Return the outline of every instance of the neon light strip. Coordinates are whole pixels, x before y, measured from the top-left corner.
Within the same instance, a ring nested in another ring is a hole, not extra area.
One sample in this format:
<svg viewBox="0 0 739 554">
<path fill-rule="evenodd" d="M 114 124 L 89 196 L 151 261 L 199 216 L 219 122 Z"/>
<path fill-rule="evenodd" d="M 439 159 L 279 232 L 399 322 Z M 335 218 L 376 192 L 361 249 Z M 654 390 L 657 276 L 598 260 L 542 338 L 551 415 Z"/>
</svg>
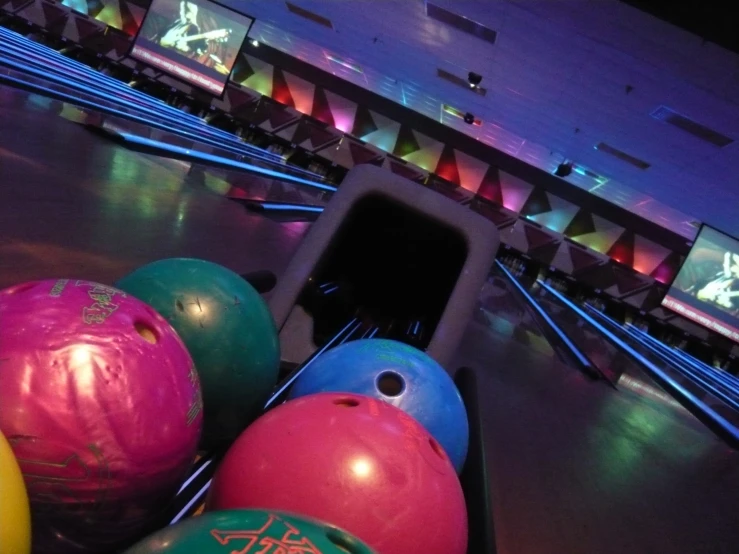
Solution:
<svg viewBox="0 0 739 554">
<path fill-rule="evenodd" d="M 671 363 L 677 367 L 674 368 L 681 372 L 689 379 L 723 401 L 733 409 L 739 412 L 739 404 L 736 398 L 731 397 L 732 394 L 736 395 L 736 391 L 732 391 L 722 383 L 716 382 L 710 382 L 714 379 L 709 375 L 705 375 L 705 372 L 701 370 L 691 369 L 687 364 L 674 359 Z M 633 339 L 646 348 L 653 349 L 645 340 L 635 335 L 631 335 Z M 655 352 L 655 354 L 661 357 L 661 355 Z M 700 375 L 699 373 L 704 373 L 704 375 Z"/>
<path fill-rule="evenodd" d="M 291 175 L 241 162 L 238 162 L 217 156 L 192 150 L 124 132 L 119 132 L 118 135 L 125 141 L 133 144 L 137 144 L 164 151 L 215 163 L 235 169 L 238 169 L 277 179 L 281 181 L 317 188 L 321 190 L 334 192 L 338 189 L 335 187 L 307 180 Z"/>
<path fill-rule="evenodd" d="M 312 206 L 296 204 L 281 204 L 266 202 L 259 202 L 258 204 L 266 210 L 279 211 L 299 211 L 316 213 L 320 213 L 324 211 L 324 208 L 319 206 Z"/>
<path fill-rule="evenodd" d="M 275 392 L 272 395 L 263 408 L 268 410 L 274 402 L 282 395 L 318 356 L 325 352 L 337 343 L 339 337 L 354 325 L 353 329 L 349 332 L 349 336 L 361 325 L 355 317 L 342 329 L 322 348 L 315 353 L 294 375 Z"/>
<path fill-rule="evenodd" d="M 88 81 L 94 81 L 98 83 L 108 91 L 114 90 L 134 101 L 141 101 L 146 104 L 156 107 L 168 112 L 174 117 L 179 117 L 183 119 L 194 119 L 205 126 L 201 120 L 190 114 L 185 113 L 156 98 L 141 94 L 116 80 L 105 76 L 73 60 L 60 55 L 56 51 L 45 48 L 41 50 L 32 48 L 31 45 L 36 43 L 29 42 L 28 44 L 8 45 L 8 49 L 13 51 L 20 60 L 26 63 L 30 63 L 48 72 L 61 74 L 60 70 L 48 66 L 49 61 L 57 61 L 58 65 L 71 73 Z M 228 135 L 225 131 L 213 129 L 214 133 Z M 28 50 L 35 50 L 35 54 Z"/>
<path fill-rule="evenodd" d="M 349 62 L 331 54 L 327 54 L 323 53 L 329 60 L 334 62 L 346 68 L 361 74 L 363 74 L 363 70 L 359 65 Z"/>
<path fill-rule="evenodd" d="M 444 104 L 442 106 L 442 110 L 447 113 L 456 117 L 462 118 L 464 117 L 464 113 L 457 109 L 451 106 Z"/>
<path fill-rule="evenodd" d="M 676 395 L 683 398 L 709 418 L 735 442 L 739 442 L 739 431 L 724 418 L 670 377 L 662 370 L 650 362 L 611 332 L 605 328 L 568 299 L 539 279 L 539 284 L 563 303 L 569 307 L 583 319 L 596 329 L 628 355 L 639 363 Z"/>
<path fill-rule="evenodd" d="M 283 165 L 282 159 L 278 156 L 274 155 L 253 147 L 245 148 L 246 144 L 237 140 L 234 135 L 229 135 L 228 142 L 238 144 L 238 147 L 231 146 L 213 138 L 206 137 L 162 123 L 158 123 L 164 130 L 238 155 L 247 155 L 254 158 L 262 159 L 267 163 Z M 89 90 L 85 90 L 79 85 L 65 83 L 65 79 L 56 78 L 41 74 L 41 78 L 69 88 L 76 89 L 84 94 L 103 99 L 115 105 L 121 105 L 134 111 L 148 113 L 159 120 L 167 119 L 149 108 L 126 106 L 126 102 L 120 101 L 103 93 L 96 94 Z M 129 119 L 139 117 L 128 112 L 116 111 L 115 115 Z M 36 71 L 28 71 L 20 64 L 11 64 L 20 66 L 12 69 L 28 74 L 39 73 Z M 188 124 L 182 125 L 200 133 L 206 126 L 195 126 Z M 0 65 L 10 66 L 4 57 L 0 56 Z M 295 168 L 296 172 L 315 175 L 300 168 Z M 96 104 L 98 111 L 102 111 L 102 105 Z M 153 120 L 146 120 L 150 126 L 154 125 Z M 83 102 L 91 102 L 93 101 L 79 98 Z M 107 108 L 113 110 L 116 108 Z"/>
<path fill-rule="evenodd" d="M 24 63 L 29 63 L 27 49 L 31 48 L 37 51 L 37 56 L 42 58 L 40 62 L 30 62 L 39 67 L 44 71 L 59 73 L 59 71 L 45 66 L 43 58 L 53 58 L 59 61 L 59 65 L 75 70 L 87 79 L 94 80 L 106 85 L 107 90 L 113 89 L 120 91 L 122 95 L 132 98 L 138 97 L 138 101 L 163 109 L 173 116 L 184 121 L 191 121 L 196 124 L 209 134 L 222 137 L 229 140 L 233 140 L 233 135 L 225 131 L 209 126 L 202 120 L 194 115 L 185 113 L 156 98 L 140 93 L 112 78 L 104 76 L 77 61 L 65 57 L 52 49 L 42 46 L 19 36 L 19 38 L 7 37 L 14 40 L 19 46 L 10 46 Z M 259 149 L 249 145 L 244 145 L 250 148 Z"/>
<path fill-rule="evenodd" d="M 180 521 L 191 507 L 201 499 L 208 489 L 212 481 L 212 478 L 204 485 L 176 516 L 171 520 L 170 524 L 174 524 Z"/>
<path fill-rule="evenodd" d="M 209 459 L 202 464 L 182 485 L 176 494 L 178 495 L 195 479 L 213 462 L 213 459 Z"/>
<path fill-rule="evenodd" d="M 588 306 L 593 314 L 600 318 L 610 325 L 629 334 L 633 340 L 637 341 L 641 345 L 651 351 L 666 363 L 673 365 L 672 369 L 676 370 L 689 380 L 693 382 L 726 403 L 734 410 L 739 411 L 739 403 L 734 399 L 730 397 L 731 391 L 727 391 L 729 394 L 719 389 L 712 383 L 703 378 L 703 376 L 696 374 L 695 370 L 691 370 L 685 363 L 677 360 L 670 362 L 657 352 L 641 338 L 620 325 L 607 315 L 597 310 L 592 306 Z M 710 380 L 710 375 L 705 377 Z"/>
<path fill-rule="evenodd" d="M 205 133 L 214 137 L 221 137 L 238 146 L 235 150 L 216 142 L 216 147 L 232 151 L 240 154 L 244 151 L 253 152 L 256 157 L 282 165 L 283 161 L 280 156 L 240 141 L 232 134 L 209 126 L 200 119 L 191 114 L 187 114 L 168 105 L 162 101 L 136 91 L 112 78 L 103 76 L 80 63 L 69 59 L 49 48 L 37 44 L 18 35 L 17 43 L 24 41 L 23 46 L 33 45 L 38 47 L 39 55 L 51 54 L 55 57 L 60 59 L 60 65 L 66 65 L 73 69 L 77 67 L 85 71 L 77 71 L 101 83 L 105 83 L 107 88 L 114 88 L 121 91 L 123 95 L 134 99 L 137 95 L 141 101 L 158 108 L 163 108 L 177 118 L 184 122 L 192 122 L 187 126 Z M 290 166 L 295 173 L 301 174 L 323 180 L 321 176 L 301 168 Z M 50 71 L 55 73 L 59 72 L 39 64 L 34 65 L 41 65 L 41 72 Z M 28 55 L 18 47 L 13 47 L 16 51 L 21 50 L 21 54 Z M 161 114 L 155 113 L 155 116 L 161 117 Z M 25 58 L 20 59 L 27 63 Z M 135 105 L 133 109 L 137 109 Z"/>
<path fill-rule="evenodd" d="M 496 258 L 495 262 L 517 289 L 526 299 L 529 304 L 543 319 L 568 348 L 570 352 L 574 355 L 582 366 L 591 370 L 595 369 L 587 358 L 575 345 L 569 338 L 536 301 L 502 264 Z"/>
<path fill-rule="evenodd" d="M 700 366 L 714 371 L 729 381 L 733 384 L 739 385 L 739 378 L 736 376 L 724 370 L 708 364 L 696 358 L 678 347 L 671 347 L 670 350 L 679 355 L 688 359 L 693 363 Z"/>
<path fill-rule="evenodd" d="M 147 139 L 150 143 L 148 146 L 179 153 L 188 156 L 205 160 L 209 160 L 222 165 L 272 177 L 282 181 L 309 186 L 333 192 L 338 190 L 334 187 L 304 179 L 288 174 L 267 169 L 192 150 L 186 149 L 125 133 L 119 133 L 120 136 L 134 143 L 144 144 Z M 73 104 L 134 121 L 162 130 L 166 130 L 174 134 L 183 135 L 187 134 L 171 127 L 111 108 L 38 85 L 5 75 L 0 74 L 0 83 L 9 83 L 14 86 L 47 96 L 68 102 Z"/>
<path fill-rule="evenodd" d="M 626 327 L 631 333 L 641 337 L 650 344 L 651 347 L 656 349 L 670 359 L 678 360 L 680 363 L 687 364 L 695 370 L 701 373 L 706 373 L 710 378 L 718 380 L 728 388 L 739 393 L 739 382 L 729 374 L 706 364 L 700 363 L 694 358 L 679 350 L 672 349 L 668 347 L 655 338 L 629 323 Z"/>
<path fill-rule="evenodd" d="M 55 77 L 49 74 L 10 60 L 4 56 L 0 56 L 0 64 L 27 74 L 33 75 L 88 95 L 104 99 L 112 103 L 163 120 L 162 114 L 150 108 L 134 105 L 129 102 L 118 99 L 102 92 L 96 93 L 80 84 L 61 77 Z M 269 163 L 281 163 L 281 157 L 253 147 L 245 148 L 245 144 L 241 142 L 233 135 L 229 135 L 228 142 L 238 144 L 238 147 L 229 146 L 220 142 L 183 131 L 178 132 L 190 138 L 233 153 L 242 155 L 246 153 L 252 157 L 257 157 Z M 195 125 L 183 122 L 183 126 L 192 130 L 201 131 L 206 127 L 202 125 Z M 296 172 L 306 174 L 315 175 L 296 167 Z"/>
</svg>

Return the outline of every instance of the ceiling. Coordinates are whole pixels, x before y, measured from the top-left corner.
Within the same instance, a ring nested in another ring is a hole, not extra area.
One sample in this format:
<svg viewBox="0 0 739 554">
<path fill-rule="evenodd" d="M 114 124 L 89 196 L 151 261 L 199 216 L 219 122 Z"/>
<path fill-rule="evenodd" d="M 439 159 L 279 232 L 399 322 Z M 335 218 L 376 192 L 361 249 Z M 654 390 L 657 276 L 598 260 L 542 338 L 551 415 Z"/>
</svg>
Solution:
<svg viewBox="0 0 739 554">
<path fill-rule="evenodd" d="M 575 172 L 566 180 L 692 239 L 697 219 L 739 236 L 739 55 L 616 0 L 478 0 L 435 0 L 431 3 L 493 29 L 497 34 L 494 45 L 428 17 L 425 0 L 294 0 L 290 3 L 330 20 L 330 27 L 298 16 L 282 0 L 221 0 L 225 3 L 258 19 L 250 36 L 404 105 L 550 172 L 565 159 L 575 162 Z M 661 105 L 737 141 L 720 148 L 649 115 Z M 438 68 L 466 80 L 469 70 L 482 75 L 485 96 L 436 76 Z M 643 170 L 594 147 L 602 142 L 650 164 Z M 466 125 L 455 111 L 473 113 L 482 125 Z"/>
</svg>

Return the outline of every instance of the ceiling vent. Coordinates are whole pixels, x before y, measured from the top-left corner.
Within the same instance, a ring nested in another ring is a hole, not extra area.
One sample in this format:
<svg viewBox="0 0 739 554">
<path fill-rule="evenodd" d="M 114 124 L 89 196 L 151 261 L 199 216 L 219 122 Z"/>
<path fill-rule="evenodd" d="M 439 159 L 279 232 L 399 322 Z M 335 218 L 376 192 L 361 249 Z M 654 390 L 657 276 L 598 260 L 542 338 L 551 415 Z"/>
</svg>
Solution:
<svg viewBox="0 0 739 554">
<path fill-rule="evenodd" d="M 430 2 L 426 2 L 426 13 L 428 17 L 452 27 L 460 31 L 474 36 L 491 44 L 495 44 L 497 36 L 497 32 L 485 26 L 459 15 L 444 9 Z"/>
<path fill-rule="evenodd" d="M 719 147 L 724 147 L 734 142 L 734 140 L 720 133 L 679 114 L 665 106 L 660 106 L 650 114 L 652 118 L 665 122 L 678 128 L 705 142 L 712 144 Z"/>
<path fill-rule="evenodd" d="M 650 164 L 642 160 L 628 154 L 620 150 L 605 143 L 602 142 L 595 146 L 595 149 L 615 157 L 622 161 L 640 169 L 645 170 L 649 168 Z"/>
<path fill-rule="evenodd" d="M 479 86 L 471 87 L 468 80 L 460 77 L 441 68 L 437 68 L 437 76 L 442 79 L 456 85 L 464 88 L 481 96 L 485 96 L 487 91 L 485 88 Z"/>
<path fill-rule="evenodd" d="M 333 30 L 332 21 L 320 15 L 298 6 L 289 2 L 285 2 L 288 10 L 292 13 L 298 16 Z"/>
</svg>

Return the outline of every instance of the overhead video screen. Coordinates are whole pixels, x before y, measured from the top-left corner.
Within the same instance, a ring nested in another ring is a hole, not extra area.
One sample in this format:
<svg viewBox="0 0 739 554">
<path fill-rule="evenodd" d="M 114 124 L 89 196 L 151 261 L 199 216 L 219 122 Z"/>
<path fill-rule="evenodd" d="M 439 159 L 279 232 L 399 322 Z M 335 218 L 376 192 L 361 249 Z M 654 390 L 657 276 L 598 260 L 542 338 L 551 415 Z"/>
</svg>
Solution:
<svg viewBox="0 0 739 554">
<path fill-rule="evenodd" d="M 130 56 L 186 82 L 203 89 L 216 96 L 221 96 L 226 85 L 238 54 L 241 49 L 254 19 L 208 0 L 153 0 L 132 47 Z"/>
<path fill-rule="evenodd" d="M 662 302 L 663 306 L 695 322 L 727 337 L 739 343 L 739 240 L 707 226 L 703 226 L 700 231 L 688 256 Z"/>
<path fill-rule="evenodd" d="M 78 12 L 89 16 L 109 26 L 120 30 L 133 37 L 137 33 L 144 16 L 152 0 L 57 0 L 57 2 Z"/>
</svg>

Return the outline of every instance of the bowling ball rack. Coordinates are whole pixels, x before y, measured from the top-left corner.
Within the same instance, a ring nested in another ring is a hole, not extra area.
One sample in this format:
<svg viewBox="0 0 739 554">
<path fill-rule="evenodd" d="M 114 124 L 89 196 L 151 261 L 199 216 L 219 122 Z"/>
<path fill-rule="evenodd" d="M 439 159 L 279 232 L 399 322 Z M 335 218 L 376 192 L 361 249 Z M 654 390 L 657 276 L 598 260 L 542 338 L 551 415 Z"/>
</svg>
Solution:
<svg viewBox="0 0 739 554">
<path fill-rule="evenodd" d="M 464 366 L 455 373 L 455 382 L 465 403 L 470 430 L 470 439 L 466 461 L 460 478 L 468 513 L 468 554 L 496 553 L 492 508 L 489 497 L 490 485 L 487 469 L 486 454 L 476 376 L 473 369 Z M 226 453 L 227 447 L 208 452 L 201 452 L 190 474 L 167 511 L 152 525 L 150 532 L 194 516 L 202 512 L 208 489 L 218 464 Z M 286 401 L 290 387 L 318 356 L 330 349 L 352 340 L 361 339 L 378 327 L 365 324 L 357 317 L 347 322 L 341 330 L 302 364 L 283 377 L 264 406 L 264 413 Z"/>
<path fill-rule="evenodd" d="M 391 338 L 421 349 L 443 366 L 449 366 L 494 260 L 499 244 L 498 230 L 492 223 L 428 189 L 375 167 L 366 165 L 353 168 L 308 233 L 279 282 L 264 271 L 243 276 L 261 292 L 271 291 L 270 307 L 278 329 L 282 353 L 280 381 L 263 407 L 265 412 L 284 402 L 293 383 L 323 353 L 346 342 L 366 338 Z M 485 450 L 476 378 L 472 368 L 460 368 L 454 377 L 466 408 L 470 431 L 468 455 L 460 477 L 468 512 L 469 554 L 496 553 Z M 190 476 L 165 514 L 151 531 L 195 515 L 202 511 L 210 483 L 225 449 L 201 453 Z"/>
</svg>

